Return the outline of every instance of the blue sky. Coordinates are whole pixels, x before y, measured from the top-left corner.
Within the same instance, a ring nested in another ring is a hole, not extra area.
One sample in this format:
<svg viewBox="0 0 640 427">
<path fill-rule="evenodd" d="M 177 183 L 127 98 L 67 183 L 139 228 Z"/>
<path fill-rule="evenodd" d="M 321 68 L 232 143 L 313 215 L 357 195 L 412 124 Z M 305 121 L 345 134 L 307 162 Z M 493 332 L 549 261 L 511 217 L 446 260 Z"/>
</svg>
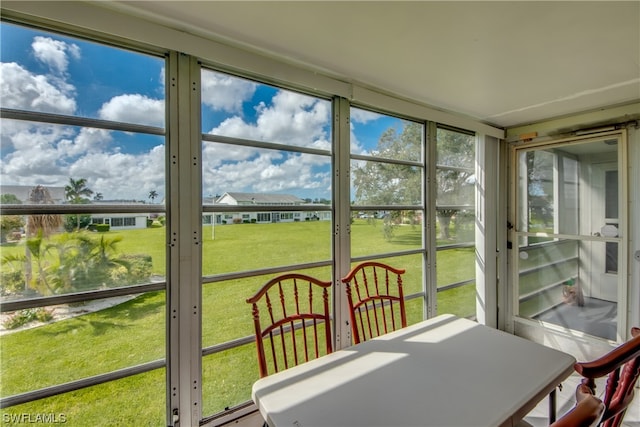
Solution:
<svg viewBox="0 0 640 427">
<path fill-rule="evenodd" d="M 0 101 L 3 107 L 86 117 L 148 125 L 165 128 L 164 59 L 1 22 L 1 43 L 0 60 L 1 72 Z M 94 129 L 3 120 L 0 159 L 0 183 L 4 185 L 33 185 L 65 186 L 71 178 L 86 178 L 90 189 L 103 195 L 105 200 L 122 199 L 148 200 L 149 191 L 157 191 L 159 203 L 164 196 L 164 137 Z M 331 151 L 331 101 L 280 89 L 208 70 L 202 70 L 202 132 Z M 331 198 L 330 157 L 224 145 L 205 142 L 203 146 L 203 195 L 218 194 L 228 191 L 286 193 L 305 198 Z M 375 149 L 380 134 L 392 126 L 401 129 L 402 120 L 354 109 L 352 113 L 352 152 L 365 153 Z"/>
</svg>

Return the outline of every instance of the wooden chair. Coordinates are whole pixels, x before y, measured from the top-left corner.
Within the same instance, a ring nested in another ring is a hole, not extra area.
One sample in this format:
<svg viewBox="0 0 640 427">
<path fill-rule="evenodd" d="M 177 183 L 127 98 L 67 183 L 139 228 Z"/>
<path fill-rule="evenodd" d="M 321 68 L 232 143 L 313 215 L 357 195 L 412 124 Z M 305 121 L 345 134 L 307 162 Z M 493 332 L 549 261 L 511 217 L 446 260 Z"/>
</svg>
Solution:
<svg viewBox="0 0 640 427">
<path fill-rule="evenodd" d="M 593 395 L 590 388 L 583 384 L 579 384 L 576 390 L 576 404 L 572 409 L 559 419 L 550 425 L 550 427 L 590 427 L 598 425 L 601 419 L 605 409 L 605 405 L 600 399 Z"/>
<path fill-rule="evenodd" d="M 584 377 L 582 384 L 586 385 L 594 395 L 596 390 L 595 379 L 607 376 L 604 394 L 602 398 L 605 408 L 601 423 L 601 427 L 620 427 L 628 406 L 632 401 L 634 393 L 634 388 L 640 373 L 640 328 L 631 328 L 631 339 L 600 358 L 590 362 L 576 363 L 575 370 Z"/>
<path fill-rule="evenodd" d="M 341 281 L 346 285 L 346 294 L 348 298 L 350 319 L 354 345 L 375 337 L 407 326 L 402 280 L 402 275 L 406 271 L 378 262 L 365 262 L 355 266 Z"/>
<path fill-rule="evenodd" d="M 251 305 L 254 323 L 260 378 L 332 352 L 332 339 L 330 330 L 329 291 L 332 284 L 303 274 L 291 273 L 276 277 L 267 282 L 254 296 L 246 300 Z"/>
</svg>

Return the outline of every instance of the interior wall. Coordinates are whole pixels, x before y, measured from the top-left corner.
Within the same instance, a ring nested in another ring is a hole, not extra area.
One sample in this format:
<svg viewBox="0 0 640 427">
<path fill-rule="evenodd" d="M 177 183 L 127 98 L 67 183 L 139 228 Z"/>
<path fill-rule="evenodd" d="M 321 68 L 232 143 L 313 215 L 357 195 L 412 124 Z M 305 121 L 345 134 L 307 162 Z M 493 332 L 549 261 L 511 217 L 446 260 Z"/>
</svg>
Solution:
<svg viewBox="0 0 640 427">
<path fill-rule="evenodd" d="M 615 125 L 626 126 L 628 138 L 628 170 L 629 202 L 628 218 L 629 222 L 628 243 L 629 252 L 628 273 L 627 317 L 629 326 L 640 325 L 640 196 L 636 190 L 640 184 L 640 124 L 636 121 L 640 120 L 640 102 L 622 106 L 619 106 L 519 127 L 507 129 L 507 141 L 512 143 L 522 139 L 523 134 L 541 141 L 572 136 L 576 131 Z M 568 334 L 557 331 L 545 330 L 526 322 L 514 322 L 513 328 L 516 334 L 553 347 L 559 346 L 571 353 L 579 360 L 588 360 L 598 356 L 611 349 L 615 343 L 598 342 L 578 334 Z M 508 282 L 503 286 L 510 286 Z"/>
</svg>

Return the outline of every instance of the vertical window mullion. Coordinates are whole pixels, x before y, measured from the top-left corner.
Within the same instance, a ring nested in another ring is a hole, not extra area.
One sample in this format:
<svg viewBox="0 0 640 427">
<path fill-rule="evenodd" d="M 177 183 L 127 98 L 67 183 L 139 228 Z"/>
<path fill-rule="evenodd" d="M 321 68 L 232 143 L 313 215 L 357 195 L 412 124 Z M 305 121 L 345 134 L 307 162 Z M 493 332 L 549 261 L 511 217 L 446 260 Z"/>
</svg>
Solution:
<svg viewBox="0 0 640 427">
<path fill-rule="evenodd" d="M 437 151 L 437 124 L 434 122 L 427 122 L 426 129 L 426 147 L 425 152 L 426 158 L 425 162 L 426 166 L 425 199 L 426 206 L 425 213 L 427 220 L 425 223 L 426 230 L 425 231 L 426 238 L 425 243 L 426 251 L 425 264 L 425 297 L 426 318 L 433 317 L 437 312 L 437 282 L 436 259 L 437 244 L 436 237 L 436 211 L 437 189 L 436 175 Z"/>
<path fill-rule="evenodd" d="M 195 59 L 186 55 L 172 53 L 170 61 L 169 90 L 170 149 L 168 158 L 169 184 L 168 222 L 170 230 L 168 235 L 170 276 L 168 318 L 170 323 L 168 340 L 169 345 L 168 378 L 169 405 L 168 411 L 169 425 L 196 426 L 201 418 L 201 301 L 201 253 L 200 249 L 201 235 L 201 214 L 200 105 L 200 90 L 199 65 Z"/>
<path fill-rule="evenodd" d="M 334 193 L 333 197 L 334 215 L 333 225 L 334 229 L 333 237 L 334 279 L 335 286 L 334 299 L 334 321 L 336 349 L 347 347 L 352 343 L 350 327 L 347 322 L 349 311 L 345 293 L 340 278 L 346 276 L 350 269 L 351 253 L 350 220 L 351 216 L 350 203 L 350 116 L 350 106 L 348 100 L 341 98 L 335 98 L 333 106 L 333 137 L 334 141 L 333 154 L 333 165 Z"/>
</svg>

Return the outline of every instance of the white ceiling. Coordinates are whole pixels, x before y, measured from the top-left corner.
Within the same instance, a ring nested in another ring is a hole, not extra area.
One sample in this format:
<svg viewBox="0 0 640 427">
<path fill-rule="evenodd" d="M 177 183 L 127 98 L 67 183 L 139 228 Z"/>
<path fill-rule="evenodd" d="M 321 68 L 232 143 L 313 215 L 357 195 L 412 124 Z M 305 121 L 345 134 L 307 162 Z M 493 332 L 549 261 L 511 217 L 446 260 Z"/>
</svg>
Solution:
<svg viewBox="0 0 640 427">
<path fill-rule="evenodd" d="M 373 87 L 438 108 L 463 114 L 500 127 L 508 127 L 579 112 L 640 100 L 640 1 L 612 2 L 526 2 L 338 1 L 294 1 L 284 2 L 262 1 L 141 1 L 109 3 L 111 8 L 121 8 L 130 14 L 139 14 L 178 29 L 253 50 L 346 80 Z"/>
</svg>

